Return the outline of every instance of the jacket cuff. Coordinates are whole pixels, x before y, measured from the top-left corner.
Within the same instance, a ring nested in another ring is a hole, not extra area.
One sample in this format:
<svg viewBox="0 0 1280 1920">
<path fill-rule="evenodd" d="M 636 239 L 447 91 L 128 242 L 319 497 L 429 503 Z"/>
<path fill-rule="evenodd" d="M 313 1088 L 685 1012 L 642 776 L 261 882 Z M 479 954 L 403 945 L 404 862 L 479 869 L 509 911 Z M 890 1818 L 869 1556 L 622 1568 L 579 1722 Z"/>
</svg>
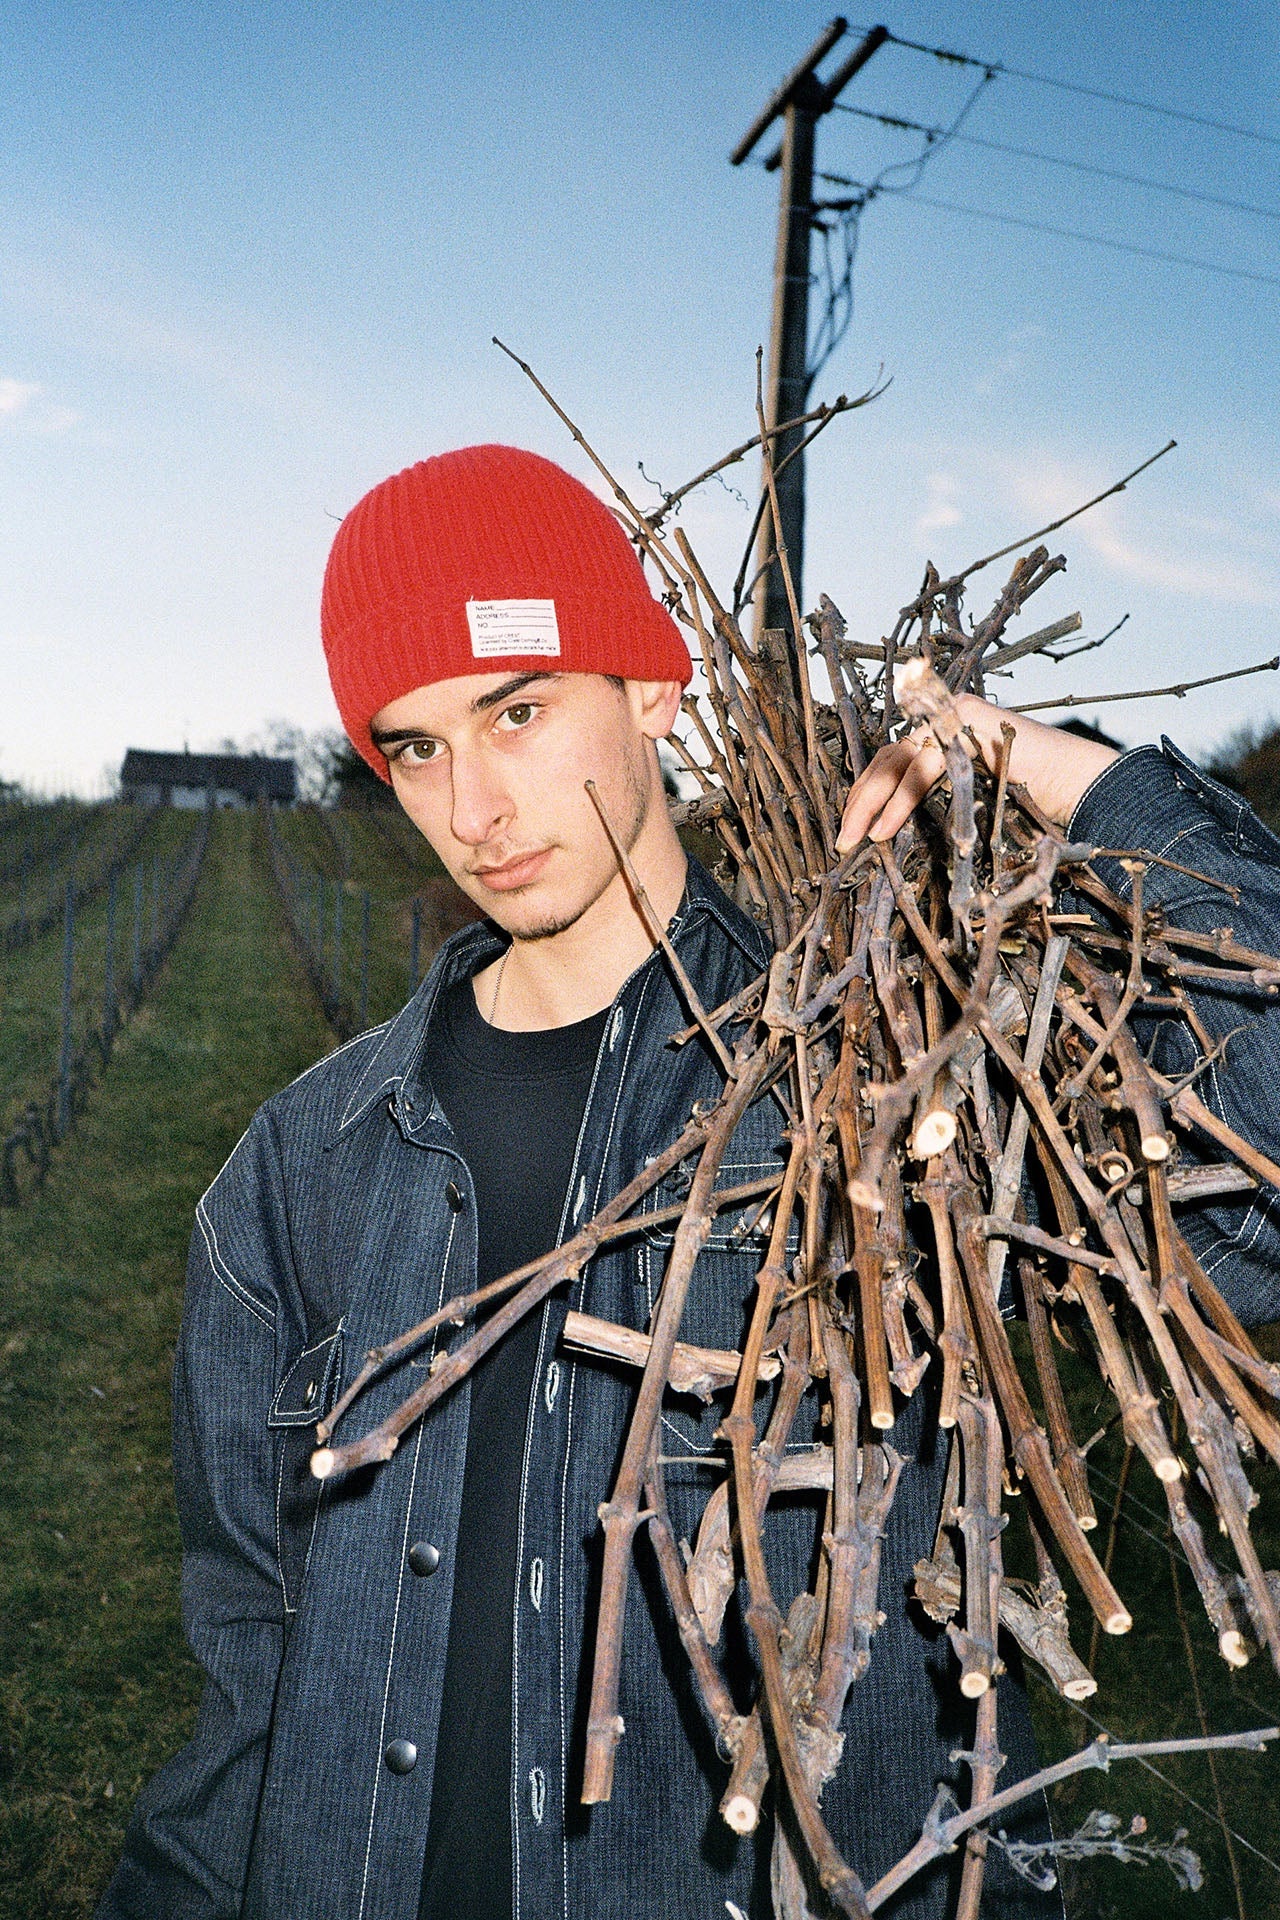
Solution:
<svg viewBox="0 0 1280 1920">
<path fill-rule="evenodd" d="M 1175 815 L 1185 814 L 1187 798 L 1161 748 L 1148 743 L 1124 753 L 1097 776 L 1078 801 L 1068 828 L 1070 840 L 1158 852 L 1172 831 L 1176 833 Z"/>
</svg>

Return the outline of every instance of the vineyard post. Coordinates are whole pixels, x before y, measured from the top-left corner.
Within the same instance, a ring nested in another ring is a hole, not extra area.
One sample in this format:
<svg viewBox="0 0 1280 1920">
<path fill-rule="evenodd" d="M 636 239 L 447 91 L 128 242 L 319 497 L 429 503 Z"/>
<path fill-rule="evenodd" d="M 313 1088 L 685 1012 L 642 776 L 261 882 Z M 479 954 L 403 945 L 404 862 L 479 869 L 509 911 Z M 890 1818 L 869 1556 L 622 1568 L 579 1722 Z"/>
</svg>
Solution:
<svg viewBox="0 0 1280 1920">
<path fill-rule="evenodd" d="M 336 879 L 334 887 L 332 977 L 332 996 L 335 1009 L 340 1007 L 342 999 L 342 949 L 344 884 L 341 879 Z"/>
<path fill-rule="evenodd" d="M 362 1031 L 368 1026 L 368 1013 L 371 913 L 371 899 L 369 889 L 363 890 L 362 907 L 360 982 L 359 1011 L 358 1025 Z"/>
<path fill-rule="evenodd" d="M 151 936 L 150 945 L 153 955 L 158 948 L 160 939 L 160 856 L 158 852 L 153 854 L 151 868 Z"/>
<path fill-rule="evenodd" d="M 109 869 L 106 923 L 106 948 L 105 953 L 102 1028 L 104 1046 L 110 1050 L 117 1022 L 115 982 L 115 961 L 118 871 L 114 865 Z"/>
<path fill-rule="evenodd" d="M 70 1126 L 70 1075 L 72 1052 L 72 999 L 74 952 L 74 920 L 75 890 L 73 881 L 68 879 L 65 893 L 63 966 L 57 1108 L 57 1134 L 59 1139 L 64 1137 Z"/>
<path fill-rule="evenodd" d="M 19 911 L 17 924 L 21 927 L 24 940 L 27 932 L 27 911 L 28 889 L 31 860 L 31 846 L 29 841 L 24 843 L 21 864 L 19 887 Z"/>
<path fill-rule="evenodd" d="M 134 870 L 134 903 L 132 957 L 132 986 L 135 999 L 141 992 L 144 879 L 142 865 L 140 861 Z"/>
<path fill-rule="evenodd" d="M 419 983 L 420 971 L 421 917 L 421 899 L 415 896 L 412 903 L 411 945 L 410 964 L 410 992 L 415 991 Z"/>
</svg>

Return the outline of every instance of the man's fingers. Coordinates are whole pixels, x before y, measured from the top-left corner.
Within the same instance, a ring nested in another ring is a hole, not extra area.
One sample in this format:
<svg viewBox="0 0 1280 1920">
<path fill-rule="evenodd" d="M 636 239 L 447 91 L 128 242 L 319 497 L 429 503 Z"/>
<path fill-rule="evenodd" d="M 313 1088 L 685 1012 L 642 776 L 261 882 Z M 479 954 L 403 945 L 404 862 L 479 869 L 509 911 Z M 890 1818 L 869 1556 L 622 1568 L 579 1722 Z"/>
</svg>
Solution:
<svg viewBox="0 0 1280 1920">
<path fill-rule="evenodd" d="M 1050 818 L 1066 826 L 1085 788 L 1117 757 L 1113 749 L 1001 709 L 973 695 L 958 695 L 957 705 L 965 730 L 959 737 L 971 755 L 975 742 L 989 773 L 997 772 L 1004 746 L 1002 728 L 1011 727 L 1016 737 L 1010 759 L 1010 777 L 1022 784 Z M 926 728 L 881 748 L 850 789 L 836 845 L 840 854 L 854 851 L 865 839 L 890 840 L 945 772 L 944 755 Z"/>
<path fill-rule="evenodd" d="M 945 760 L 940 750 L 931 742 L 916 752 L 882 811 L 868 829 L 868 837 L 877 841 L 887 841 L 893 838 L 945 771 Z"/>
<path fill-rule="evenodd" d="M 894 793 L 904 773 L 916 754 L 915 744 L 904 740 L 882 747 L 852 786 L 847 799 L 836 845 L 839 852 L 850 852 L 867 837 L 870 828 Z"/>
<path fill-rule="evenodd" d="M 894 835 L 944 771 L 943 755 L 931 741 L 922 746 L 916 738 L 908 737 L 881 748 L 850 790 L 837 840 L 837 851 L 844 853 L 854 850 L 865 838 L 886 839 Z"/>
</svg>

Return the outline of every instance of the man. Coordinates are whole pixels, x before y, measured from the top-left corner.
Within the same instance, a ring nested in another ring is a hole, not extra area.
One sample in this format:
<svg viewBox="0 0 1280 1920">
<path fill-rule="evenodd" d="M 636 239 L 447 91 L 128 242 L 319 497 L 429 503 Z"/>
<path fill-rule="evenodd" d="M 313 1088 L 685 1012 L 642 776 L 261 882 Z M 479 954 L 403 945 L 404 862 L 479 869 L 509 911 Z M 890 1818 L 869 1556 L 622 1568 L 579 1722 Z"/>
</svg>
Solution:
<svg viewBox="0 0 1280 1920">
<path fill-rule="evenodd" d="M 607 1491 L 634 1394 L 634 1376 L 568 1354 L 558 1339 L 567 1303 L 643 1328 L 670 1241 L 658 1226 L 597 1256 L 570 1293 L 527 1320 L 377 1468 L 321 1484 L 307 1472 L 314 1427 L 366 1350 L 567 1237 L 671 1139 L 723 1082 L 707 1049 L 666 1045 L 688 1015 L 616 862 L 585 784 L 590 779 L 703 1002 L 728 1000 L 768 958 L 759 933 L 682 852 L 665 807 L 655 743 L 673 726 L 691 662 L 610 513 L 551 462 L 506 448 L 482 446 L 424 462 L 373 489 L 341 526 L 327 572 L 322 619 L 332 681 L 346 729 L 487 920 L 456 935 L 399 1018 L 338 1050 L 263 1108 L 200 1205 L 174 1384 L 185 1628 L 209 1679 L 193 1741 L 143 1793 L 99 1919 L 524 1920 L 768 1914 L 768 1826 L 740 1841 L 714 1815 L 724 1778 L 643 1539 L 629 1614 L 614 1798 L 588 1811 L 579 1806 L 587 1639 L 599 1570 L 597 1504 Z M 933 1540 L 942 1456 L 923 1394 L 891 1436 L 909 1455 L 885 1548 L 886 1621 L 846 1716 L 846 1761 L 823 1807 L 858 1870 L 873 1877 L 907 1848 L 965 1733 L 944 1642 L 920 1637 L 901 1604 L 913 1561 Z M 1107 752 L 1023 722 L 1017 771 L 1063 822 L 1095 796 L 1090 828 L 1102 842 L 1156 844 L 1155 827 L 1201 833 L 1199 864 L 1233 857 L 1211 793 L 1158 753 L 1134 781 Z M 748 1218 L 719 1218 L 691 1291 L 685 1338 L 736 1347 L 761 1250 Z M 723 1410 L 671 1396 L 662 1421 L 675 1531 L 691 1534 L 723 1455 L 714 1434 Z M 931 749 L 908 741 L 878 760 L 852 797 L 845 834 L 889 833 L 937 773 Z M 765 1098 L 741 1124 L 720 1178 L 735 1185 L 779 1166 L 780 1114 Z M 426 1376 L 435 1345 L 367 1390 L 347 1420 L 371 1427 Z M 807 1584 L 813 1513 L 779 1521 L 780 1589 Z M 1010 1688 L 1000 1727 L 1012 1777 L 1035 1766 L 1024 1702 Z M 995 1862 L 984 1914 L 1043 1914 L 1047 1906 Z M 945 1911 L 946 1863 L 893 1911 L 932 1920 Z M 747 1632 L 732 1608 L 724 1632 L 742 1703 L 754 1687 Z M 974 702 L 973 726 L 991 739 L 990 710 Z M 1276 1247 L 1269 1216 L 1248 1244 Z"/>
</svg>

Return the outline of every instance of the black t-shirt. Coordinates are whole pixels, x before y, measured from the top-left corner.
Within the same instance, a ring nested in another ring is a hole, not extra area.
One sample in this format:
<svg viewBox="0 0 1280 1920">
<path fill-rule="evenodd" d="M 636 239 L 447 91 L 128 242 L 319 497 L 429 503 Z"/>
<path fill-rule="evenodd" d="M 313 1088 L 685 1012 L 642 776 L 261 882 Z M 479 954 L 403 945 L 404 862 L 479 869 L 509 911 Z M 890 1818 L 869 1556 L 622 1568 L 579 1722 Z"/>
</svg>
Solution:
<svg viewBox="0 0 1280 1920">
<path fill-rule="evenodd" d="M 449 1637 L 419 1920 L 509 1920 L 511 1909 L 512 1620 L 517 1569 L 518 1508 L 526 1422 L 542 1314 L 535 1310 L 484 1358 L 471 1376 L 471 1401 Z M 535 1032 L 508 1032 L 490 1026 L 479 1013 L 470 979 L 443 992 L 430 1022 L 425 1059 L 427 1073 L 471 1172 L 477 1210 L 478 1285 L 497 1279 L 557 1245 L 563 1202 L 607 1010 L 570 1026 Z"/>
</svg>

